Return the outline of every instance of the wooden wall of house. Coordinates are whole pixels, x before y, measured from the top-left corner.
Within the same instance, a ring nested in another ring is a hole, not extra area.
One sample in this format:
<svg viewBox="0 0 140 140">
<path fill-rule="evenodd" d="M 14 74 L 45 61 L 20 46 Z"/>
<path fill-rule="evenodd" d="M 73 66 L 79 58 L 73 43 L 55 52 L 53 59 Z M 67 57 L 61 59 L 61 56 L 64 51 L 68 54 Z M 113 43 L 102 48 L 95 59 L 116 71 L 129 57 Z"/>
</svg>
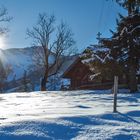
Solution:
<svg viewBox="0 0 140 140">
<path fill-rule="evenodd" d="M 76 89 L 77 87 L 81 87 L 80 86 L 89 82 L 88 73 L 89 75 L 89 68 L 80 62 L 75 66 L 77 67 L 74 67 L 71 73 L 71 87 L 72 89 Z"/>
</svg>

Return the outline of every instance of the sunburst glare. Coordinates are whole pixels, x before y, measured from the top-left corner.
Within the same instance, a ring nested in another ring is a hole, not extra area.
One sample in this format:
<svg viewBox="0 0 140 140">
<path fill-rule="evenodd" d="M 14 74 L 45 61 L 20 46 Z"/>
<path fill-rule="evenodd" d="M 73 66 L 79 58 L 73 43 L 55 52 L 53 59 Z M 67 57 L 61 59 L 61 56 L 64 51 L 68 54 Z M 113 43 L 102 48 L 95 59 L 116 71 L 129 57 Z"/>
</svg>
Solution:
<svg viewBox="0 0 140 140">
<path fill-rule="evenodd" d="M 5 38 L 2 36 L 0 36 L 0 49 L 4 49 L 5 47 Z"/>
</svg>

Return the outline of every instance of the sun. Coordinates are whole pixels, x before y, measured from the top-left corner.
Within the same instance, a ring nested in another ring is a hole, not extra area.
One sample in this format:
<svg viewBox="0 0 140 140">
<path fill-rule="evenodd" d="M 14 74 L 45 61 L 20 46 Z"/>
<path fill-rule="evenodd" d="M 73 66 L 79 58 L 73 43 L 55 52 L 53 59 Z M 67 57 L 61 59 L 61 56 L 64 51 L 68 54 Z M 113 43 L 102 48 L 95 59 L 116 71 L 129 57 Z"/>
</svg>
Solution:
<svg viewBox="0 0 140 140">
<path fill-rule="evenodd" d="M 4 49 L 5 47 L 5 40 L 1 35 L 0 37 L 0 49 Z"/>
</svg>

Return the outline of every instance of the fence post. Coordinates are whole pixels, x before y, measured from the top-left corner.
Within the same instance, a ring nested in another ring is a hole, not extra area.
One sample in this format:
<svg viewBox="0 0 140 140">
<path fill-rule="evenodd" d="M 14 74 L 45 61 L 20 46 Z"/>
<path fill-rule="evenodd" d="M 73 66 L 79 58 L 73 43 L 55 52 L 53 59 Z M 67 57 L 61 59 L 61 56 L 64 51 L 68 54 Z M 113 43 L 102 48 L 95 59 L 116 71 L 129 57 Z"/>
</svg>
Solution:
<svg viewBox="0 0 140 140">
<path fill-rule="evenodd" d="M 114 84 L 113 91 L 114 97 L 113 110 L 114 113 L 117 112 L 117 99 L 118 85 L 118 76 L 115 76 L 114 79 Z"/>
</svg>

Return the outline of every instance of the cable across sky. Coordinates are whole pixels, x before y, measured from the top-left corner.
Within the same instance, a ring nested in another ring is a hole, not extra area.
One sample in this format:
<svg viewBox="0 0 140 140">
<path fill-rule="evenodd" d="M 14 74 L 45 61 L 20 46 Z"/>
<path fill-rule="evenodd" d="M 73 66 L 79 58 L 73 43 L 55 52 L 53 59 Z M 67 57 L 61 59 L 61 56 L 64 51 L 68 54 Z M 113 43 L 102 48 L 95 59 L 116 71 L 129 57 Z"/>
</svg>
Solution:
<svg viewBox="0 0 140 140">
<path fill-rule="evenodd" d="M 9 24 L 9 28 L 10 32 L 8 34 L 6 38 L 6 48 L 17 48 L 30 47 L 32 44 L 31 40 L 27 39 L 26 33 L 26 29 L 31 27 L 36 24 L 38 16 L 39 13 L 43 13 L 44 12 L 48 14 L 54 14 L 56 18 L 56 24 L 58 25 L 61 21 L 62 20 L 68 24 L 72 30 L 74 34 L 75 42 L 76 40 L 76 45 L 80 52 L 84 50 L 88 45 L 92 43 L 93 44 L 97 42 L 96 38 L 97 32 L 101 32 L 103 37 L 108 37 L 112 34 L 109 31 L 109 29 L 114 29 L 116 24 L 117 13 L 122 12 L 120 13 L 125 14 L 125 11 L 120 8 L 116 3 L 111 0 L 105 1 L 107 0 L 51 0 L 25 0 L 21 1 L 17 0 L 1 0 L 0 5 L 5 7 L 8 9 L 9 15 L 13 17 L 13 19 Z"/>
</svg>

